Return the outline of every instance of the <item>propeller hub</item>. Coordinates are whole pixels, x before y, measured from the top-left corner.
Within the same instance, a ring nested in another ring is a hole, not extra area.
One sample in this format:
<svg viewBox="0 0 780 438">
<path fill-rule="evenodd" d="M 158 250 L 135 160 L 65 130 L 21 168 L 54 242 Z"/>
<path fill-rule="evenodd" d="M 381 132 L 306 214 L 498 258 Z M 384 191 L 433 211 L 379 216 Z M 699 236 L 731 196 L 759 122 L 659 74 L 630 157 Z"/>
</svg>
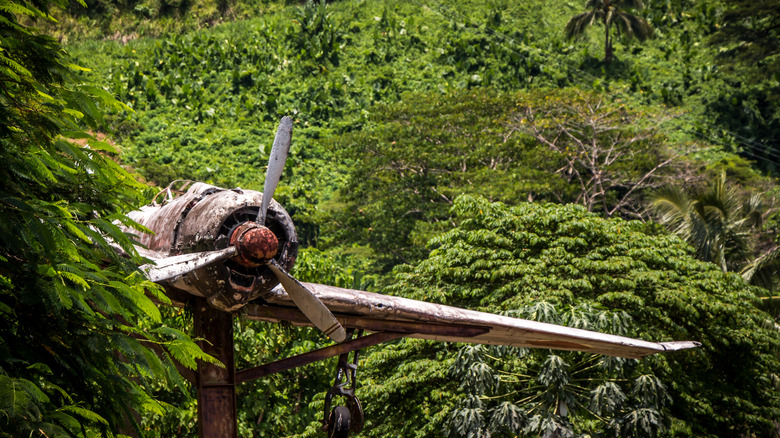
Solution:
<svg viewBox="0 0 780 438">
<path fill-rule="evenodd" d="M 244 222 L 237 227 L 231 235 L 230 244 L 234 246 L 238 249 L 238 255 L 233 259 L 238 263 L 244 266 L 251 267 L 258 266 L 265 263 L 276 255 L 278 250 L 278 240 L 276 236 L 269 228 L 259 225 L 254 222 Z"/>
</svg>

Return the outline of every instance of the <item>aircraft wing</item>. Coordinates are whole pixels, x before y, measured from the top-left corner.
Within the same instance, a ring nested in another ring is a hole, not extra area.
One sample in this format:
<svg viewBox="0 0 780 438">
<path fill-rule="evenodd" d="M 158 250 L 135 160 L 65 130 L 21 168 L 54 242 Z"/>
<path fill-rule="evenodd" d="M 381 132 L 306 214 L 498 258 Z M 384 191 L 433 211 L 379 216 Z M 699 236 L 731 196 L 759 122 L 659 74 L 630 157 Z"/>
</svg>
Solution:
<svg viewBox="0 0 780 438">
<path fill-rule="evenodd" d="M 303 283 L 336 317 L 345 328 L 361 329 L 372 332 L 387 332 L 404 333 L 405 337 L 444 341 L 513 346 L 518 347 L 581 351 L 619 357 L 638 358 L 657 353 L 675 351 L 697 347 L 701 344 L 693 341 L 653 342 L 510 317 L 362 291 L 310 283 Z M 282 287 L 275 287 L 264 300 L 265 304 L 250 304 L 245 307 L 245 315 L 250 319 L 274 322 L 289 321 L 297 325 L 311 325 L 307 318 L 297 309 Z"/>
</svg>

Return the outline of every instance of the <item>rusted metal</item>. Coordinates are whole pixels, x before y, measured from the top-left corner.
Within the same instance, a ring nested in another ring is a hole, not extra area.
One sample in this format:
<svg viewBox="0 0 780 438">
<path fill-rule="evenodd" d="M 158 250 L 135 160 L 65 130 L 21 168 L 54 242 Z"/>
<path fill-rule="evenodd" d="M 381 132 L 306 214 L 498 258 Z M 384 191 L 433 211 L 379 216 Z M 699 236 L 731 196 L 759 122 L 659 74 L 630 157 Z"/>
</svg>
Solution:
<svg viewBox="0 0 780 438">
<path fill-rule="evenodd" d="M 335 313 L 337 319 L 343 327 L 378 332 L 394 332 L 403 333 L 407 336 L 433 335 L 471 337 L 490 332 L 490 327 L 473 325 L 431 323 L 412 321 L 378 319 Z M 253 304 L 249 304 L 242 311 L 244 316 L 249 319 L 270 322 L 277 322 L 286 321 L 301 326 L 313 326 L 307 317 L 299 310 L 295 308 Z"/>
<path fill-rule="evenodd" d="M 222 260 L 236 256 L 240 253 L 238 248 L 231 246 L 220 250 L 214 251 L 210 251 L 206 253 L 196 253 L 182 254 L 177 256 L 167 257 L 152 263 L 140 266 L 139 269 L 146 274 L 146 276 L 150 281 L 157 282 L 176 279 L 178 277 L 183 276 L 193 271 Z"/>
<path fill-rule="evenodd" d="M 140 235 L 139 242 L 147 247 L 143 254 L 154 261 L 177 255 L 218 250 L 228 247 L 235 230 L 243 224 L 248 228 L 252 228 L 261 206 L 263 194 L 255 191 L 236 189 L 229 190 L 202 183 L 194 183 L 185 194 L 171 200 L 163 205 L 149 205 L 127 215 L 156 233 Z M 229 260 L 221 263 L 213 263 L 185 273 L 172 281 L 172 285 L 193 295 L 206 297 L 210 305 L 224 311 L 235 311 L 253 299 L 261 298 L 272 288 L 278 284 L 276 277 L 265 265 L 254 263 L 249 266 Z M 284 270 L 289 271 L 294 264 L 297 254 L 297 238 L 292 220 L 287 212 L 275 200 L 270 200 L 265 225 L 277 242 L 277 250 L 273 258 Z M 269 235 L 258 238 L 255 231 L 249 231 L 246 237 L 253 241 L 249 245 L 248 256 L 261 252 L 266 255 L 272 252 Z M 134 232 L 126 227 L 125 232 Z"/>
<path fill-rule="evenodd" d="M 361 349 L 406 336 L 404 333 L 386 332 L 372 334 L 299 355 L 256 367 L 238 371 L 235 376 L 235 382 L 240 383 L 256 379 L 287 370 Z"/>
<path fill-rule="evenodd" d="M 275 235 L 266 227 L 253 222 L 244 222 L 237 227 L 232 233 L 230 239 L 230 244 L 238 248 L 238 255 L 234 260 L 241 265 L 249 267 L 255 267 L 265 263 L 276 255 L 278 250 L 278 241 Z"/>
<path fill-rule="evenodd" d="M 328 432 L 328 436 L 341 435 L 347 436 L 345 429 L 354 433 L 360 433 L 364 425 L 364 414 L 360 400 L 356 395 L 357 383 L 357 373 L 360 350 L 355 350 L 351 361 L 349 352 L 341 354 L 337 364 L 334 384 L 326 394 L 323 412 L 323 430 Z M 334 397 L 340 397 L 345 400 L 349 415 L 344 417 L 342 410 L 337 406 L 333 411 L 331 408 Z M 350 329 L 347 335 L 350 339 L 354 331 Z M 363 331 L 359 330 L 357 335 L 359 339 L 362 335 Z M 342 433 L 337 433 L 340 428 Z M 345 419 L 347 424 L 343 424 Z"/>
<path fill-rule="evenodd" d="M 463 333 L 427 333 L 419 329 L 410 337 L 452 342 L 463 342 L 533 348 L 545 348 L 582 351 L 619 357 L 638 358 L 657 353 L 680 350 L 700 346 L 698 342 L 687 341 L 675 342 L 653 342 L 516 318 L 385 295 L 310 283 L 305 284 L 335 315 L 344 314 L 356 315 L 370 321 L 382 321 L 394 325 L 400 322 L 427 325 L 434 324 L 457 327 L 488 327 L 487 332 L 475 336 Z M 291 306 L 291 301 L 282 288 L 277 287 L 265 299 L 270 305 Z M 340 320 L 345 327 L 369 328 L 356 325 L 345 316 Z"/>
<path fill-rule="evenodd" d="M 237 434 L 234 347 L 232 314 L 215 309 L 208 305 L 204 299 L 200 298 L 193 302 L 193 311 L 195 336 L 204 340 L 198 343 L 202 350 L 220 361 L 224 367 L 198 360 L 197 384 L 199 438 L 236 438 Z"/>
</svg>

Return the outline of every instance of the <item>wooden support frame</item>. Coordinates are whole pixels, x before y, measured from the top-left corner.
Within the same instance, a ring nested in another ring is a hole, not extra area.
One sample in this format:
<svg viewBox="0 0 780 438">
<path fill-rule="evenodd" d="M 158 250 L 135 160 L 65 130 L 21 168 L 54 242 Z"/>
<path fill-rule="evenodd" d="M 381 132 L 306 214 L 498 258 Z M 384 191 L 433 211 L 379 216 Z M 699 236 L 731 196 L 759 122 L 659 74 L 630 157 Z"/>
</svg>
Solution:
<svg viewBox="0 0 780 438">
<path fill-rule="evenodd" d="M 212 308 L 202 297 L 193 301 L 194 328 L 196 337 L 204 340 L 199 343 L 203 351 L 218 359 L 225 367 L 198 361 L 197 384 L 199 438 L 237 438 L 237 424 L 233 324 L 233 314 Z"/>
</svg>

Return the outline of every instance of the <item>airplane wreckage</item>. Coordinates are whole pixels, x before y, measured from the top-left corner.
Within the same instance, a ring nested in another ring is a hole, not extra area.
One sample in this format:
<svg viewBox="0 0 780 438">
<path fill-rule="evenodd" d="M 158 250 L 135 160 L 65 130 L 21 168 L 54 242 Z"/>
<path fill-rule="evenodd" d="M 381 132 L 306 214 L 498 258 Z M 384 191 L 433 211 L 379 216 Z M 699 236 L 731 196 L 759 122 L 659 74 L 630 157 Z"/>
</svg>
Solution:
<svg viewBox="0 0 780 438">
<path fill-rule="evenodd" d="M 139 267 L 149 279 L 162 285 L 175 305 L 192 305 L 195 336 L 203 339 L 202 348 L 226 366 L 200 363 L 196 372 L 182 369 L 183 375 L 197 386 L 199 436 L 211 438 L 236 438 L 236 384 L 339 355 L 334 386 L 326 393 L 323 426 L 329 437 L 345 437 L 362 429 L 364 421 L 361 405 L 355 393 L 359 349 L 403 337 L 447 341 L 580 351 L 630 358 L 697 347 L 698 342 L 652 342 L 355 290 L 299 282 L 289 274 L 297 256 L 297 238 L 291 217 L 272 197 L 281 176 L 291 142 L 292 120 L 285 116 L 279 125 L 271 152 L 263 193 L 249 190 L 225 189 L 202 183 L 194 183 L 181 196 L 173 197 L 169 186 L 165 201 L 146 206 L 127 215 L 155 233 L 139 236 L 138 252 L 153 262 Z M 248 319 L 316 327 L 337 343 L 321 349 L 245 370 L 235 371 L 232 313 L 240 309 Z M 344 405 L 331 408 L 334 398 L 345 399 Z"/>
</svg>

